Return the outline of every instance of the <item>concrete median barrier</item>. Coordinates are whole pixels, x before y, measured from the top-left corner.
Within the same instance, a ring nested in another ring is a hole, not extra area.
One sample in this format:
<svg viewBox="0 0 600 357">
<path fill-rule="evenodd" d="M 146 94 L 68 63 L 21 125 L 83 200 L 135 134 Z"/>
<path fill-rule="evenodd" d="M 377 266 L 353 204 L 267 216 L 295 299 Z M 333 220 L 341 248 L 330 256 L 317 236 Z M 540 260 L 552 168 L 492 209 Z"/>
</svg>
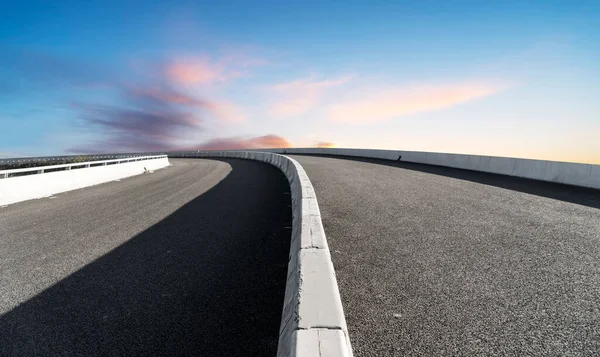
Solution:
<svg viewBox="0 0 600 357">
<path fill-rule="evenodd" d="M 190 152 L 170 153 L 169 157 L 177 158 L 184 157 L 209 158 L 214 157 L 250 159 L 268 163 L 282 170 L 291 185 L 293 223 L 284 303 L 279 336 L 278 357 L 296 356 L 301 357 L 317 356 L 328 357 L 352 357 L 352 351 L 334 269 L 322 224 L 316 196 L 310 180 L 302 167 L 297 161 L 285 156 L 267 152 L 217 151 L 209 152 Z"/>
</svg>

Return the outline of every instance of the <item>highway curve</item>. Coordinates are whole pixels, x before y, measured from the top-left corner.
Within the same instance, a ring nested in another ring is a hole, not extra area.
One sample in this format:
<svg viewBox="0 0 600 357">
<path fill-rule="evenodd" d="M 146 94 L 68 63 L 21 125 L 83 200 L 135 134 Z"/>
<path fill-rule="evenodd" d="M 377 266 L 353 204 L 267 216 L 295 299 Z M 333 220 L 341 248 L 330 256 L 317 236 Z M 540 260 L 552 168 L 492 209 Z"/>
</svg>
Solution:
<svg viewBox="0 0 600 357">
<path fill-rule="evenodd" d="M 600 196 L 598 191 L 581 189 L 495 175 L 406 163 L 310 156 L 292 156 L 303 165 L 315 188 L 340 288 L 355 357 L 376 356 L 583 356 L 600 355 Z"/>
<path fill-rule="evenodd" d="M 244 160 L 189 160 L 171 160 L 172 166 L 155 172 L 41 199 L 19 203 L 0 208 L 0 356 L 275 356 L 285 284 L 289 248 L 291 217 L 289 186 L 282 172 L 267 164 Z"/>
</svg>

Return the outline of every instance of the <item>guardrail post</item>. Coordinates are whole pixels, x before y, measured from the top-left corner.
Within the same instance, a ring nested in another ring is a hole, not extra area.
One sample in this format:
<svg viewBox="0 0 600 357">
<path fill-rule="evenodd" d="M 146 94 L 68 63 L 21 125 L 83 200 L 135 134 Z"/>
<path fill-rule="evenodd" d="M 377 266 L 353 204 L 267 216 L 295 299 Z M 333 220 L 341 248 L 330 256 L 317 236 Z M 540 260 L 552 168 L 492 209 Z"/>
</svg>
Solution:
<svg viewBox="0 0 600 357">
<path fill-rule="evenodd" d="M 85 168 L 89 168 L 90 166 L 90 164 L 85 164 L 84 166 Z"/>
<path fill-rule="evenodd" d="M 2 173 L 4 174 L 0 174 L 0 178 L 4 178 L 2 179 L 8 178 L 8 174 L 6 173 Z"/>
<path fill-rule="evenodd" d="M 37 170 L 37 174 L 43 174 L 44 173 L 44 169 L 40 169 L 42 170 Z"/>
<path fill-rule="evenodd" d="M 105 161 L 103 164 L 102 162 L 102 166 L 106 166 L 107 164 Z"/>
</svg>

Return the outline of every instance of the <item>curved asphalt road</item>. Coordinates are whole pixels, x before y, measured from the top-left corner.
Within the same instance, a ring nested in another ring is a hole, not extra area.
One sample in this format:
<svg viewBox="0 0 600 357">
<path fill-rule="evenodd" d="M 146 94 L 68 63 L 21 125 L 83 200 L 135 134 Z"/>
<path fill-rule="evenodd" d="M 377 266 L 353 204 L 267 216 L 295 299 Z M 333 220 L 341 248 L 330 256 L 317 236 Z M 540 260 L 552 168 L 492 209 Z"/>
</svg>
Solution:
<svg viewBox="0 0 600 357">
<path fill-rule="evenodd" d="M 274 356 L 276 351 L 286 275 L 290 234 L 285 228 L 291 221 L 289 186 L 282 173 L 270 165 L 244 160 L 190 160 L 171 160 L 171 167 L 120 181 L 60 194 L 55 197 L 18 203 L 0 209 L 0 356 Z"/>
<path fill-rule="evenodd" d="M 315 188 L 339 284 L 355 356 L 600 356 L 600 192 L 479 173 L 403 163 L 304 156 L 292 156 L 303 165 Z"/>
</svg>

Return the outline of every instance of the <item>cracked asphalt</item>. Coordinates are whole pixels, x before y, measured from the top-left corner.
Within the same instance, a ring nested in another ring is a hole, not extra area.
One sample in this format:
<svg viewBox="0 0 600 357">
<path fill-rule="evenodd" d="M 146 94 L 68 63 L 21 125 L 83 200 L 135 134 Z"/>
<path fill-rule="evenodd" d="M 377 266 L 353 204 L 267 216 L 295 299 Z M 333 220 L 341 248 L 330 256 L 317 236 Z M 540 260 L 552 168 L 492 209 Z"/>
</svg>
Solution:
<svg viewBox="0 0 600 357">
<path fill-rule="evenodd" d="M 600 192 L 474 172 L 413 164 L 297 155 L 292 157 L 303 165 L 315 188 L 340 289 L 355 357 L 379 356 L 600 356 Z"/>
<path fill-rule="evenodd" d="M 290 236 L 290 231 L 285 229 L 291 221 L 289 186 L 283 174 L 270 165 L 248 160 L 220 160 L 180 159 L 171 161 L 172 166 L 154 172 L 79 190 L 58 194 L 54 197 L 23 202 L 0 208 L 0 356 L 275 356 L 285 285 Z"/>
</svg>

